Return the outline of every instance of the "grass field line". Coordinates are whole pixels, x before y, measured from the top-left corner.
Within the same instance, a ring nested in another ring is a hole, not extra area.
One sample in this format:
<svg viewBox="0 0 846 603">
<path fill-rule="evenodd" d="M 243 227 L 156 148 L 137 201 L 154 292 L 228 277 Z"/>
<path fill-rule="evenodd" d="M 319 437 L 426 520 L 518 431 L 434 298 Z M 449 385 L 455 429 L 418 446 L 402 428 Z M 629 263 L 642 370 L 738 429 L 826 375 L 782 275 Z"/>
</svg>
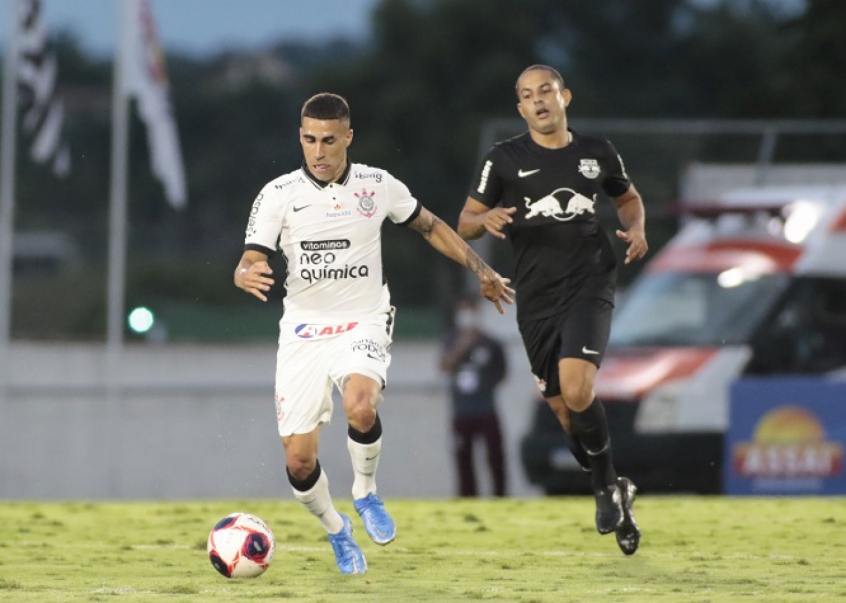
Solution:
<svg viewBox="0 0 846 603">
<path fill-rule="evenodd" d="M 412 555 L 419 555 L 445 557 L 516 557 L 539 556 L 585 558 L 620 558 L 621 554 L 617 551 L 606 553 L 590 553 L 559 550 L 520 550 L 511 552 L 498 550 L 466 550 L 454 549 L 433 551 L 429 549 L 422 550 L 396 546 L 391 546 L 389 550 L 393 553 Z M 804 558 L 800 556 L 776 554 L 762 555 L 740 554 L 706 554 L 699 552 L 693 552 L 686 554 L 677 552 L 656 554 L 642 549 L 639 556 L 655 559 L 684 559 L 700 561 L 715 560 L 796 560 Z M 279 545 L 277 542 L 277 555 L 280 551 L 318 553 L 324 552 L 328 549 L 324 546 Z"/>
<path fill-rule="evenodd" d="M 129 587 L 101 587 L 87 591 L 93 594 L 120 595 L 137 594 L 148 594 L 152 595 L 156 591 L 136 589 Z M 64 591 L 54 590 L 55 593 L 60 593 Z"/>
<path fill-rule="evenodd" d="M 620 558 L 620 552 L 601 553 L 597 552 L 578 552 L 562 550 L 517 550 L 513 551 L 491 550 L 481 550 L 441 549 L 434 552 L 430 549 L 415 549 L 392 545 L 389 550 L 394 553 L 413 556 L 420 555 L 430 556 L 434 554 L 440 557 L 514 557 L 539 556 L 581 558 Z M 700 561 L 717 560 L 800 560 L 806 556 L 775 554 L 764 555 L 703 553 L 694 551 L 686 554 L 678 552 L 666 553 L 650 552 L 646 546 L 638 556 L 656 559 L 683 559 Z M 195 546 L 172 544 L 138 544 L 121 547 L 133 550 L 195 550 Z M 277 543 L 277 552 L 325 553 L 329 544 L 320 546 L 289 545 Z M 102 549 L 102 545 L 80 543 L 66 548 L 81 549 Z"/>
<path fill-rule="evenodd" d="M 561 550 L 508 550 L 438 549 L 435 553 L 430 549 L 411 548 L 393 545 L 389 550 L 394 553 L 412 556 L 430 556 L 434 554 L 442 558 L 455 557 L 498 557 L 505 558 L 535 556 L 574 558 L 620 558 L 619 552 L 584 552 Z M 720 560 L 772 560 L 797 561 L 808 557 L 801 555 L 769 554 L 765 555 L 704 553 L 696 550 L 686 554 L 675 551 L 671 553 L 654 553 L 648 546 L 641 549 L 639 556 L 655 559 L 682 559 L 699 561 Z M 136 544 L 120 545 L 122 549 L 130 550 L 199 550 L 200 546 L 171 543 L 158 543 L 154 544 Z M 284 552 L 311 553 L 321 554 L 327 551 L 328 543 L 323 545 L 293 545 L 277 542 L 277 554 Z M 92 550 L 104 548 L 102 544 L 77 542 L 67 546 L 53 545 L 56 549 Z M 30 541 L 22 541 L 23 546 L 34 546 L 40 543 Z"/>
</svg>

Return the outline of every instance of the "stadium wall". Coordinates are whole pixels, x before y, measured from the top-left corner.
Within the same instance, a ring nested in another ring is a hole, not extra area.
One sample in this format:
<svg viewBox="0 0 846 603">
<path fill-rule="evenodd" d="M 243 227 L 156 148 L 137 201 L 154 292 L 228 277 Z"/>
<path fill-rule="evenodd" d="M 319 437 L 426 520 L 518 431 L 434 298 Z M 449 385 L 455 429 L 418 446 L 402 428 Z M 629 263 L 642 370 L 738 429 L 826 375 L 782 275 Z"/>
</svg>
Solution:
<svg viewBox="0 0 846 603">
<path fill-rule="evenodd" d="M 127 345 L 118 359 L 108 358 L 103 345 L 13 343 L 10 376 L 0 407 L 0 499 L 100 500 L 105 499 L 292 498 L 285 474 L 282 447 L 276 432 L 273 392 L 275 346 Z M 450 498 L 456 490 L 449 431 L 449 401 L 443 377 L 437 372 L 437 342 L 395 342 L 385 401 L 379 409 L 385 426 L 385 453 L 380 466 L 379 487 L 387 497 Z M 509 352 L 512 368 L 508 382 L 500 389 L 500 406 L 506 440 L 511 495 L 532 497 L 540 492 L 526 482 L 519 460 L 519 440 L 528 429 L 534 385 L 517 341 L 510 341 Z M 320 460 L 329 475 L 333 496 L 350 498 L 351 476 L 342 407 L 336 399 L 334 419 L 321 436 Z M 491 492 L 486 471 L 480 471 L 483 493 Z"/>
</svg>

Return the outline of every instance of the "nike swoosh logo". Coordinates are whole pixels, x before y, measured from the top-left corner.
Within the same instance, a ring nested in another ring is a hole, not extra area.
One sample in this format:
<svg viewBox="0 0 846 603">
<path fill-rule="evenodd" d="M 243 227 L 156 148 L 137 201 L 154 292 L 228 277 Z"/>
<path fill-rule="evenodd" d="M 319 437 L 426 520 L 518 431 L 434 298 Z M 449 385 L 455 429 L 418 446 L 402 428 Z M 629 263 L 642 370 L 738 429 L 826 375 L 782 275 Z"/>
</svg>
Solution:
<svg viewBox="0 0 846 603">
<path fill-rule="evenodd" d="M 371 457 L 365 457 L 365 460 L 368 461 L 373 460 L 379 457 L 379 454 L 377 454 Z"/>
<path fill-rule="evenodd" d="M 586 347 L 587 346 L 583 346 L 582 350 L 581 350 L 583 354 L 590 355 L 598 355 L 600 351 L 591 350 Z"/>
<path fill-rule="evenodd" d="M 306 208 L 311 206 L 310 203 L 309 205 L 298 207 L 294 207 L 293 210 L 294 212 L 298 212 Z"/>
<path fill-rule="evenodd" d="M 536 173 L 540 171 L 540 169 L 537 169 L 525 171 L 521 169 L 522 170 L 518 170 L 518 177 L 523 178 L 527 177 Z"/>
</svg>

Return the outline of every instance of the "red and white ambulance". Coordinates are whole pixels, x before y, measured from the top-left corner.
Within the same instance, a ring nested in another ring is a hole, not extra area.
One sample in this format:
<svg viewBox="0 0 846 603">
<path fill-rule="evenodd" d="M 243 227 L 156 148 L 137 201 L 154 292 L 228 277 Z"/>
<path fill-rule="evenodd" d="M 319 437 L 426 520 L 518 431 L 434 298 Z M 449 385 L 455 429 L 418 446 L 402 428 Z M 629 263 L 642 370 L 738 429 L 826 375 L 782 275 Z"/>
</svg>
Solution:
<svg viewBox="0 0 846 603">
<path fill-rule="evenodd" d="M 786 374 L 846 376 L 846 185 L 779 185 L 732 189 L 709 201 L 684 203 L 683 225 L 677 235 L 650 260 L 618 306 L 604 363 L 598 375 L 597 394 L 605 404 L 613 439 L 615 463 L 620 474 L 630 476 L 643 491 L 720 492 L 724 433 L 727 428 L 730 386 L 740 376 Z M 523 442 L 522 457 L 529 479 L 551 493 L 582 491 L 587 483 L 566 448 L 565 438 L 550 428 L 541 405 L 531 433 Z"/>
</svg>

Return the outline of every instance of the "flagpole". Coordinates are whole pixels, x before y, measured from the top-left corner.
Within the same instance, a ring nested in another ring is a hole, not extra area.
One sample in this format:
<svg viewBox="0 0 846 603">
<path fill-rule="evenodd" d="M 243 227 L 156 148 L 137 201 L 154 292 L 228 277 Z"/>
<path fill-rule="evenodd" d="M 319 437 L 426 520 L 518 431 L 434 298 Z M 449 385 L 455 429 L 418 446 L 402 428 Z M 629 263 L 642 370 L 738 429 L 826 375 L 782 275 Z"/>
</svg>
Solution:
<svg viewBox="0 0 846 603">
<path fill-rule="evenodd" d="M 123 326 L 127 231 L 127 176 L 129 136 L 128 99 L 125 86 L 128 33 L 128 16 L 129 4 L 124 0 L 119 1 L 119 36 L 113 70 L 110 202 L 108 275 L 107 296 L 107 352 L 110 362 L 116 364 L 123 348 Z"/>
<path fill-rule="evenodd" d="M 11 14 L 8 20 L 9 25 L 4 60 L 2 110 L 2 135 L 0 139 L 0 402 L 4 401 L 7 391 L 10 359 L 12 295 L 12 280 L 14 253 L 13 245 L 14 231 L 16 136 L 18 45 L 19 8 L 17 0 L 13 0 L 7 5 Z"/>
</svg>

